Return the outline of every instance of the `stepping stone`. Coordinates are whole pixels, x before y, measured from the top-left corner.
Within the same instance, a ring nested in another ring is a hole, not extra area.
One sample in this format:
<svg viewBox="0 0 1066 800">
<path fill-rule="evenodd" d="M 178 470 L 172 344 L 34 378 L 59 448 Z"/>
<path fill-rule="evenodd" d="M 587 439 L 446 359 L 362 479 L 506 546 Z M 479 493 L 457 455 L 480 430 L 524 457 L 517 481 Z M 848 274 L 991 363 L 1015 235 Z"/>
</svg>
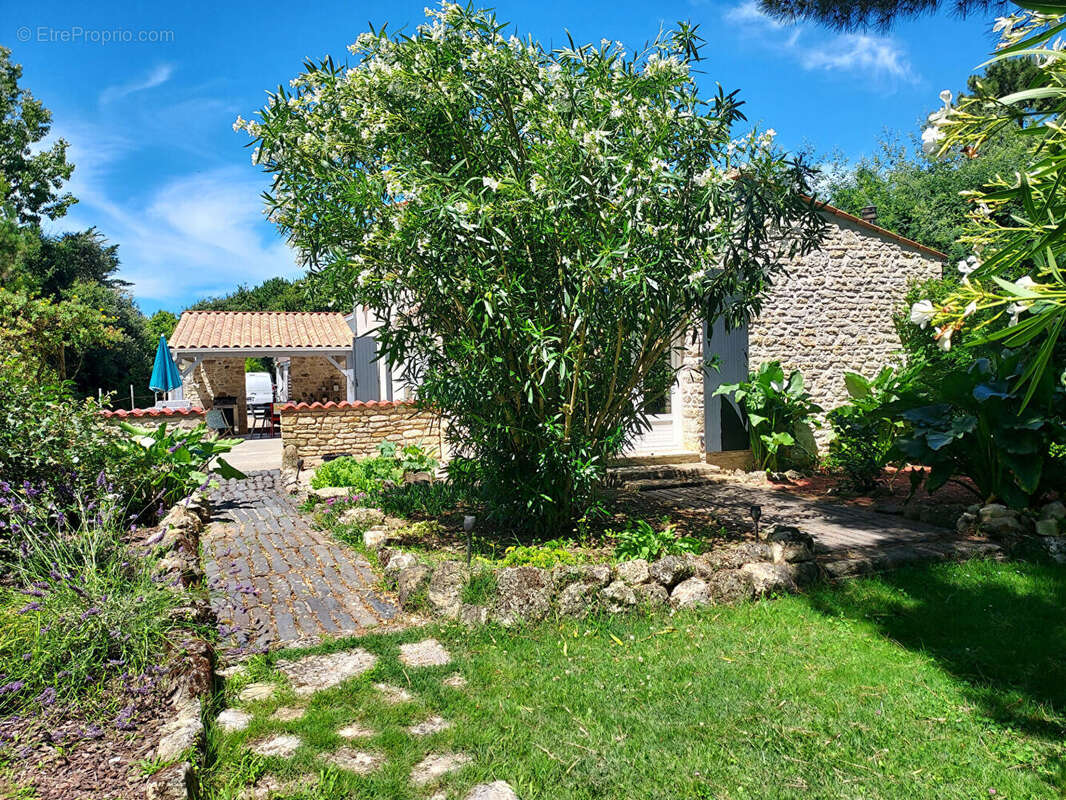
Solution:
<svg viewBox="0 0 1066 800">
<path fill-rule="evenodd" d="M 238 699 L 242 702 L 255 702 L 270 699 L 274 695 L 277 690 L 277 685 L 270 682 L 258 682 L 249 684 L 242 689 L 238 695 Z"/>
<path fill-rule="evenodd" d="M 279 735 L 260 740 L 250 746 L 251 750 L 259 755 L 267 756 L 290 757 L 301 744 L 300 738 L 293 735 Z"/>
<path fill-rule="evenodd" d="M 341 728 L 337 731 L 337 735 L 343 738 L 351 739 L 360 738 L 369 738 L 376 734 L 374 731 L 356 722 L 354 722 Z"/>
<path fill-rule="evenodd" d="M 465 688 L 467 684 L 467 680 L 460 674 L 456 673 L 444 679 L 442 685 L 457 689 Z"/>
<path fill-rule="evenodd" d="M 507 782 L 503 781 L 497 781 L 487 784 L 480 784 L 473 787 L 466 797 L 466 800 L 518 800 L 517 795 Z"/>
<path fill-rule="evenodd" d="M 378 683 L 373 686 L 382 696 L 383 701 L 392 704 L 397 704 L 409 702 L 413 699 L 412 695 L 406 690 L 400 687 L 382 683 Z"/>
<path fill-rule="evenodd" d="M 449 654 L 436 639 L 428 639 L 420 642 L 401 645 L 400 650 L 400 660 L 405 666 L 414 667 L 441 666 L 452 662 Z"/>
<path fill-rule="evenodd" d="M 412 769 L 411 780 L 414 784 L 421 786 L 431 783 L 448 773 L 455 771 L 471 763 L 472 758 L 464 754 L 446 753 L 448 754 L 430 754 Z"/>
<path fill-rule="evenodd" d="M 376 656 L 363 649 L 356 649 L 332 654 L 307 656 L 296 660 L 279 661 L 277 667 L 290 681 L 297 696 L 308 696 L 316 692 L 336 686 L 350 678 L 366 672 L 376 663 Z"/>
<path fill-rule="evenodd" d="M 237 708 L 228 708 L 221 712 L 216 719 L 216 723 L 224 732 L 233 732 L 243 730 L 247 728 L 253 717 L 250 713 Z"/>
<path fill-rule="evenodd" d="M 341 769 L 360 774 L 367 774 L 380 766 L 384 759 L 380 754 L 354 750 L 350 748 L 342 748 L 334 752 L 323 756 L 323 760 Z"/>
<path fill-rule="evenodd" d="M 428 718 L 422 722 L 411 726 L 407 729 L 409 734 L 416 736 L 423 736 L 438 733 L 451 727 L 451 723 L 440 716 L 435 715 Z"/>
<path fill-rule="evenodd" d="M 236 676 L 243 675 L 246 671 L 246 665 L 242 664 L 236 664 L 216 670 L 216 674 L 224 678 L 230 678 Z"/>
<path fill-rule="evenodd" d="M 271 719 L 283 722 L 288 722 L 300 719 L 305 715 L 306 709 L 294 707 L 280 707 L 271 715 Z"/>
<path fill-rule="evenodd" d="M 297 789 L 302 779 L 292 779 L 283 781 L 272 775 L 264 775 L 252 786 L 243 788 L 238 796 L 238 800 L 266 800 L 278 794 L 290 793 Z"/>
</svg>

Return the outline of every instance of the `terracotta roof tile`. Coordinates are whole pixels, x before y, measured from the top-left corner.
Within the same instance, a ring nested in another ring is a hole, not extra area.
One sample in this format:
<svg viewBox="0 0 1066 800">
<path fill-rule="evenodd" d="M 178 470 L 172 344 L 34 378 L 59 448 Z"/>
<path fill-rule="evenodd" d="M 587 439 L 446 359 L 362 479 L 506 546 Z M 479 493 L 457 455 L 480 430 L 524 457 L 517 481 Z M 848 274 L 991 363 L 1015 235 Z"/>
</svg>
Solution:
<svg viewBox="0 0 1066 800">
<path fill-rule="evenodd" d="M 125 410 L 121 409 L 115 410 L 101 410 L 100 414 L 106 418 L 119 418 L 117 419 L 152 417 L 182 417 L 204 415 L 206 410 L 198 406 L 185 409 L 177 408 L 158 408 Z"/>
<path fill-rule="evenodd" d="M 347 349 L 352 346 L 353 333 L 344 317 L 340 312 L 241 312 L 186 311 L 182 315 L 168 344 L 177 349 L 246 348 L 253 349 L 273 348 L 284 349 L 307 348 Z"/>
<path fill-rule="evenodd" d="M 372 407 L 395 408 L 415 405 L 414 401 L 372 401 L 331 401 L 323 403 L 317 401 L 311 403 L 301 402 L 297 403 L 291 402 L 275 406 L 275 411 L 316 410 L 325 410 Z"/>
</svg>

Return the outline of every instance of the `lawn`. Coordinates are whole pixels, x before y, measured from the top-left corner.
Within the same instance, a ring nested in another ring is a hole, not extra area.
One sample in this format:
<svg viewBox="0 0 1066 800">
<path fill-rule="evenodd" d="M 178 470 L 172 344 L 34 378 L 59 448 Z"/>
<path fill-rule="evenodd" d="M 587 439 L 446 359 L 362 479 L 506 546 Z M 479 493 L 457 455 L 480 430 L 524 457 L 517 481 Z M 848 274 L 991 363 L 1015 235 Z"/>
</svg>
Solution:
<svg viewBox="0 0 1066 800">
<path fill-rule="evenodd" d="M 1066 567 L 975 562 L 963 565 L 939 565 L 817 590 L 809 595 L 683 614 L 547 624 L 531 630 L 433 628 L 331 644 L 318 651 L 362 645 L 380 656 L 373 670 L 314 697 L 303 719 L 284 723 L 266 719 L 277 706 L 294 704 L 291 694 L 250 706 L 257 716 L 248 730 L 233 734 L 211 731 L 210 797 L 230 798 L 260 773 L 304 778 L 285 798 L 401 798 L 429 796 L 434 788 L 412 789 L 407 779 L 411 767 L 429 752 L 460 751 L 474 760 L 438 786 L 459 799 L 477 782 L 506 779 L 522 798 L 951 798 L 1048 798 L 1062 793 L 1066 752 Z M 366 778 L 322 767 L 316 755 L 344 744 L 333 732 L 356 720 L 377 732 L 357 747 L 386 755 L 385 765 Z M 402 668 L 396 657 L 399 644 L 436 635 L 455 657 L 448 667 Z M 295 732 L 304 742 L 290 760 L 249 755 L 242 744 L 270 732 Z M 230 701 L 247 681 L 272 677 L 273 655 L 251 661 L 247 675 L 231 678 L 225 690 Z M 454 723 L 449 730 L 419 739 L 403 729 L 435 713 Z M 415 697 L 411 703 L 387 705 L 373 686 L 377 681 L 403 686 Z M 458 671 L 469 681 L 463 690 L 442 685 L 442 679 Z"/>
</svg>

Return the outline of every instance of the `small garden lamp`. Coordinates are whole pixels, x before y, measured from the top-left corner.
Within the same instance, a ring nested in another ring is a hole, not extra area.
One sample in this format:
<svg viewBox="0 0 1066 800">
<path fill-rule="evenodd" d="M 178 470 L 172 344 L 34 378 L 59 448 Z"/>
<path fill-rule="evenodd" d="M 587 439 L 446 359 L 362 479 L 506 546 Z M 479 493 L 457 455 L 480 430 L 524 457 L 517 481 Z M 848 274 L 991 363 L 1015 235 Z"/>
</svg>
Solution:
<svg viewBox="0 0 1066 800">
<path fill-rule="evenodd" d="M 760 505 L 752 505 L 749 510 L 750 516 L 752 517 L 754 524 L 754 530 L 755 540 L 759 542 L 759 522 L 762 515 L 762 510 Z"/>
<path fill-rule="evenodd" d="M 465 515 L 463 521 L 463 528 L 467 536 L 466 559 L 467 565 L 469 568 L 471 562 L 472 548 L 472 531 L 476 521 L 476 516 L 472 515 Z"/>
</svg>

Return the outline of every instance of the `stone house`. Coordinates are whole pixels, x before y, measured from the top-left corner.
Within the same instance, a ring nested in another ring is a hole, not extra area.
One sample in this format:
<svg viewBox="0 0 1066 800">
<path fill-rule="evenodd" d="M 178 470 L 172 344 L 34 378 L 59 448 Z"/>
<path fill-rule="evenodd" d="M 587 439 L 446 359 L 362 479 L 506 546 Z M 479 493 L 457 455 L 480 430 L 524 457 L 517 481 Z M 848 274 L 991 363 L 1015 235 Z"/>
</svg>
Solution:
<svg viewBox="0 0 1066 800">
<path fill-rule="evenodd" d="M 743 328 L 727 331 L 720 323 L 691 332 L 673 351 L 679 378 L 647 428 L 632 444 L 625 457 L 640 460 L 684 461 L 705 460 L 726 465 L 745 463 L 749 444 L 738 410 L 729 398 L 712 396 L 717 386 L 742 380 L 763 361 L 779 360 L 787 371 L 800 369 L 814 401 L 828 410 L 847 401 L 843 374 L 849 370 L 869 376 L 897 359 L 901 346 L 892 321 L 911 283 L 941 276 L 947 256 L 880 227 L 871 221 L 822 205 L 827 231 L 820 250 L 792 259 L 770 289 L 759 317 Z M 235 402 L 240 431 L 246 430 L 243 383 L 245 357 L 271 356 L 278 366 L 278 399 L 292 402 L 280 408 L 287 458 L 316 460 L 335 451 L 371 455 L 382 436 L 400 442 L 421 442 L 433 451 L 443 446 L 439 426 L 409 403 L 415 393 L 404 382 L 403 368 L 376 360 L 375 329 L 382 323 L 363 308 L 350 313 L 185 312 L 170 343 L 185 380 L 184 397 L 209 409 L 219 396 Z M 704 369 L 713 357 L 719 360 L 719 370 Z M 819 444 L 825 444 L 826 430 L 819 431 Z"/>
<path fill-rule="evenodd" d="M 743 329 L 728 331 L 720 324 L 694 332 L 679 344 L 676 357 L 682 369 L 663 412 L 651 418 L 651 428 L 636 439 L 629 452 L 630 457 L 671 461 L 697 458 L 728 466 L 744 462 L 748 440 L 737 410 L 729 398 L 711 396 L 719 385 L 746 379 L 749 372 L 765 361 L 779 360 L 787 371 L 800 369 L 813 400 L 828 411 L 848 400 L 843 375 L 850 370 L 870 377 L 883 366 L 898 360 L 901 347 L 892 319 L 912 283 L 940 277 L 948 256 L 879 227 L 870 219 L 858 218 L 826 204 L 820 207 L 828 228 L 820 249 L 788 261 L 786 272 L 775 279 L 759 317 Z M 720 370 L 703 369 L 714 355 L 720 358 Z M 820 445 L 825 445 L 827 430 L 815 433 Z"/>
</svg>

